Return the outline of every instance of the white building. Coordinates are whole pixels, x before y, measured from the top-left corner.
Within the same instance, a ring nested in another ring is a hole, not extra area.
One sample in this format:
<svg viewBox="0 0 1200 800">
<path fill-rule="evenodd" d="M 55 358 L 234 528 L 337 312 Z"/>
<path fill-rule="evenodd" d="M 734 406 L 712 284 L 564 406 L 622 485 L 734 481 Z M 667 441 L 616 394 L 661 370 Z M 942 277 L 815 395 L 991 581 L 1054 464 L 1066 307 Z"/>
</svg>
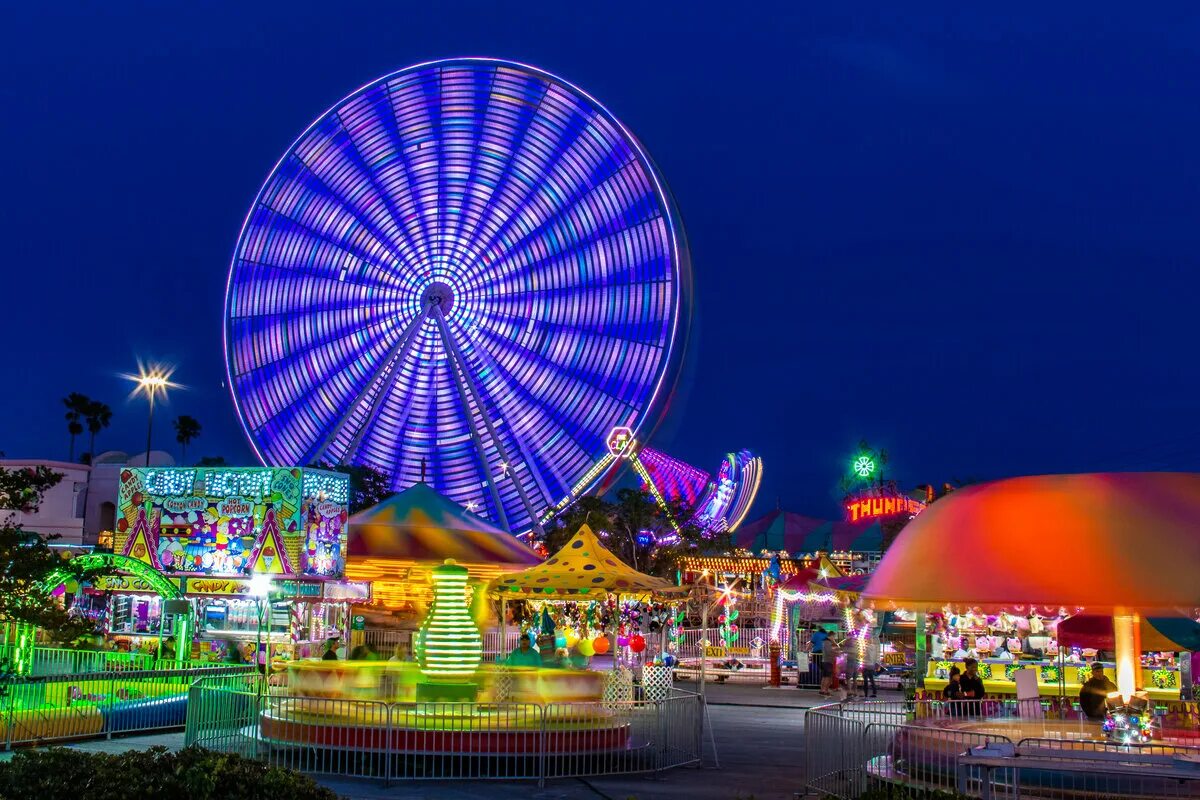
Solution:
<svg viewBox="0 0 1200 800">
<path fill-rule="evenodd" d="M 15 516 L 15 521 L 25 530 L 38 533 L 44 537 L 55 535 L 61 537 L 56 544 L 80 545 L 84 543 L 84 511 L 90 468 L 86 465 L 67 462 L 31 459 L 2 459 L 0 467 L 11 470 L 15 469 L 44 467 L 63 476 L 60 482 L 45 492 L 38 510 L 34 512 L 25 512 L 14 510 L 0 510 L 0 517 Z"/>
<path fill-rule="evenodd" d="M 63 475 L 63 479 L 44 494 L 38 512 L 28 513 L 0 510 L 0 517 L 15 513 L 18 524 L 24 529 L 44 536 L 57 535 L 61 537 L 54 543 L 64 545 L 96 545 L 99 532 L 113 530 L 121 471 L 128 466 L 146 466 L 145 452 L 133 456 L 119 451 L 108 451 L 97 456 L 92 465 L 37 459 L 0 459 L 0 467 L 11 469 L 42 466 Z M 174 458 L 162 451 L 150 451 L 151 466 L 174 466 Z"/>
</svg>

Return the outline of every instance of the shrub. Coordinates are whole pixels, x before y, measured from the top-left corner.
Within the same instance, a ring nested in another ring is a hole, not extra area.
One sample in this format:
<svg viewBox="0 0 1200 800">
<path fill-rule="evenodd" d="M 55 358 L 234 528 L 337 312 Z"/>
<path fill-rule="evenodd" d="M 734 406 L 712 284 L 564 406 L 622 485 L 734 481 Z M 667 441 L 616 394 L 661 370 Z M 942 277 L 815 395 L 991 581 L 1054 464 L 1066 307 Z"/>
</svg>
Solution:
<svg viewBox="0 0 1200 800">
<path fill-rule="evenodd" d="M 216 753 L 197 748 L 173 752 L 157 747 L 144 751 L 130 751 L 120 754 L 91 753 L 61 748 L 18 751 L 9 763 L 0 763 L 0 798 L 7 800 L 54 800 L 58 798 L 76 797 L 88 800 L 154 800 L 159 797 L 174 800 L 267 800 L 272 797 L 293 800 L 336 800 L 336 795 L 303 775 L 239 756 Z"/>
</svg>

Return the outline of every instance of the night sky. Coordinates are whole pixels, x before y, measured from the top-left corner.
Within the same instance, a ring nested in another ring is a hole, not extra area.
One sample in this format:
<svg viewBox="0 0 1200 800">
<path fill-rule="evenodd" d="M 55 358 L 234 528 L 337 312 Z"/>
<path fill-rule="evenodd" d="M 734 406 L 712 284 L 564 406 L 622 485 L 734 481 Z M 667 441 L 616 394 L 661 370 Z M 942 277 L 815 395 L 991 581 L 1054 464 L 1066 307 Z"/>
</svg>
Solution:
<svg viewBox="0 0 1200 800">
<path fill-rule="evenodd" d="M 176 449 L 169 419 L 191 413 L 205 428 L 189 453 L 248 463 L 251 457 L 224 387 L 222 303 L 230 256 L 243 217 L 271 166 L 312 119 L 361 84 L 414 62 L 450 56 L 488 55 L 533 63 L 574 82 L 606 104 L 648 147 L 677 197 L 690 240 L 697 293 L 690 374 L 654 444 L 711 471 L 726 450 L 748 447 L 765 457 L 765 479 L 755 514 L 776 506 L 813 515 L 836 515 L 836 484 L 859 438 L 890 450 L 893 474 L 904 484 L 1046 472 L 1200 468 L 1196 311 L 1200 241 L 1200 11 L 1150 12 L 1136 5 L 1032 4 L 1023 9 L 901 5 L 641 3 L 392 3 L 16 4 L 5 10 L 0 65 L 5 364 L 0 403 L 0 449 L 11 457 L 66 458 L 68 443 L 60 398 L 74 390 L 109 401 L 117 414 L 97 449 L 142 450 L 146 410 L 117 375 L 134 369 L 136 357 L 174 362 L 187 391 L 173 394 L 155 442 Z"/>
</svg>

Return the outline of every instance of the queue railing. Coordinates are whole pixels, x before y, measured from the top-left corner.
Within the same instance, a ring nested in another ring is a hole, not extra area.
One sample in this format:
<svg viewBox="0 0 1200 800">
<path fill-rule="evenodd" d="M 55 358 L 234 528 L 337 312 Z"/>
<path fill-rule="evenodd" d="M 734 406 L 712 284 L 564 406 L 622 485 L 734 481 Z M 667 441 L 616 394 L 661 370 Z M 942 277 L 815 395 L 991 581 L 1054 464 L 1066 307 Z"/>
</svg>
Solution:
<svg viewBox="0 0 1200 800">
<path fill-rule="evenodd" d="M 886 789 L 887 796 L 920 797 L 946 793 L 985 798 L 1064 800 L 1084 800 L 1097 797 L 1168 798 L 1200 798 L 1200 746 L 1158 741 L 1134 746 L 1098 739 L 1099 724 L 1076 715 L 1060 716 L 1036 703 L 999 700 L 924 701 L 851 701 L 808 709 L 805 716 L 805 784 L 809 794 L 851 800 L 872 789 Z M 1040 728 L 1044 735 L 1027 735 Z"/>
<path fill-rule="evenodd" d="M 7 676 L 0 684 L 0 722 L 3 726 L 2 739 L 4 750 L 19 745 L 51 743 L 65 740 L 92 738 L 183 727 L 186 719 L 189 687 L 198 678 L 258 674 L 252 666 L 232 666 L 181 670 L 130 670 L 82 673 L 73 675 Z"/>
<path fill-rule="evenodd" d="M 674 690 L 662 700 L 576 703 L 388 703 L 370 700 L 292 696 L 280 691 L 261 691 L 226 680 L 203 679 L 192 686 L 188 705 L 185 744 L 257 758 L 271 764 L 308 773 L 392 781 L 465 779 L 476 780 L 535 780 L 651 772 L 701 763 L 704 716 L 703 698 L 693 693 Z"/>
</svg>

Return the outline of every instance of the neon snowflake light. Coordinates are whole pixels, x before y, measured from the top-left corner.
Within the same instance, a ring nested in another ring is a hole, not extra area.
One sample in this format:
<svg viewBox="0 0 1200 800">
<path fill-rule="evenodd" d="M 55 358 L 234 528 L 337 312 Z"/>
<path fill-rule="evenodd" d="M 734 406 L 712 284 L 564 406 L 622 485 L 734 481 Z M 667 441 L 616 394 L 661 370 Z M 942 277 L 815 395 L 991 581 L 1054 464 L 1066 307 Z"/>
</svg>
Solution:
<svg viewBox="0 0 1200 800">
<path fill-rule="evenodd" d="M 876 465 L 874 460 L 867 456 L 860 456 L 852 463 L 852 471 L 860 478 L 867 479 L 876 471 Z"/>
</svg>

